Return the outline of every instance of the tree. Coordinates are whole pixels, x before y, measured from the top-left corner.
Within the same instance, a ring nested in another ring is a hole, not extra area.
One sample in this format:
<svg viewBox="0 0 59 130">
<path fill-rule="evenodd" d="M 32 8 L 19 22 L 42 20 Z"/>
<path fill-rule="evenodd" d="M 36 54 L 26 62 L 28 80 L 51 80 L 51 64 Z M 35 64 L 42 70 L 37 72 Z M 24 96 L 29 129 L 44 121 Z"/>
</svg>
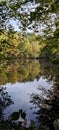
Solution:
<svg viewBox="0 0 59 130">
<path fill-rule="evenodd" d="M 59 8 L 58 4 L 59 6 L 59 1 L 57 0 L 47 0 L 49 1 L 45 0 L 44 1 L 42 0 L 11 0 L 13 1 L 9 0 L 8 1 L 6 0 L 0 0 L 0 17 L 1 21 L 0 28 L 1 32 L 4 28 L 5 29 L 9 28 L 10 30 L 9 25 L 10 27 L 10 20 L 14 20 L 17 21 L 18 19 L 18 24 L 20 21 L 20 26 L 19 24 L 20 29 L 22 28 L 24 30 L 30 29 L 34 31 L 35 32 L 39 32 L 40 28 L 41 25 L 43 28 L 43 30 L 48 30 L 48 31 L 50 34 L 52 30 L 53 33 L 54 29 L 53 30 L 54 26 L 56 28 L 55 24 L 56 20 L 57 19 L 58 19 Z"/>
</svg>

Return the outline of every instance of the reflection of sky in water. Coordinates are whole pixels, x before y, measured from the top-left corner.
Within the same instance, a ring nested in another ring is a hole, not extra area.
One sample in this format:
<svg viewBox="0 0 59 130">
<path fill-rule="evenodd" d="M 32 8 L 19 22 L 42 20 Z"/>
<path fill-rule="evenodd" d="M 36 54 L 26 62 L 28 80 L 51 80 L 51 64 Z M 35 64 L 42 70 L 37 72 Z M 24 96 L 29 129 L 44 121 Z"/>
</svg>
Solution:
<svg viewBox="0 0 59 130">
<path fill-rule="evenodd" d="M 31 94 L 37 94 L 45 96 L 47 95 L 44 95 L 41 89 L 41 88 L 45 88 L 46 90 L 50 89 L 53 85 L 53 81 L 49 82 L 51 83 L 47 82 L 47 79 L 44 79 L 42 76 L 37 82 L 36 78 L 33 82 L 31 81 L 32 82 L 28 82 L 20 83 L 18 82 L 14 84 L 8 83 L 4 86 L 6 86 L 6 91 L 8 91 L 8 93 L 11 97 L 11 98 L 14 102 L 15 103 L 9 106 L 9 107 L 4 110 L 5 118 L 6 118 L 11 114 L 14 112 L 20 110 L 18 109 L 23 109 L 26 113 L 28 121 L 33 120 L 35 120 L 36 117 L 35 114 L 32 113 L 35 111 L 37 111 L 38 108 L 34 107 L 34 105 L 28 101 L 32 100 L 31 99 Z"/>
</svg>

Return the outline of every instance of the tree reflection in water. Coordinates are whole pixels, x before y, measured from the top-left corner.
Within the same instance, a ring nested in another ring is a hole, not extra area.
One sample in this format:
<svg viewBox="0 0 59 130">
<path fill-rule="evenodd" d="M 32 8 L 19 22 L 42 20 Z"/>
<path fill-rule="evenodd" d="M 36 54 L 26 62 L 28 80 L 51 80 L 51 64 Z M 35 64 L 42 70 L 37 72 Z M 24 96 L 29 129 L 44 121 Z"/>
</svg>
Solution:
<svg viewBox="0 0 59 130">
<path fill-rule="evenodd" d="M 24 62 L 19 62 L 15 61 L 17 62 L 11 63 L 5 62 L 0 64 L 0 85 L 1 83 L 0 90 L 0 120 L 1 118 L 0 125 L 0 130 L 28 130 L 38 130 L 36 129 L 43 130 L 59 130 L 59 98 L 59 76 L 58 69 L 59 71 L 59 66 L 56 66 L 51 64 L 47 62 L 38 61 Z M 4 121 L 3 114 L 3 110 L 7 107 L 13 103 L 10 96 L 9 95 L 6 91 L 6 88 L 3 88 L 3 83 L 5 85 L 6 83 L 11 82 L 11 83 L 27 81 L 31 80 L 31 81 L 37 78 L 37 80 L 41 77 L 39 76 L 43 76 L 50 82 L 52 79 L 54 82 L 54 87 L 53 85 L 52 90 L 47 90 L 42 87 L 40 88 L 39 86 L 39 91 L 42 91 L 45 96 L 35 95 L 34 92 L 31 96 L 31 100 L 30 102 L 34 104 L 33 107 L 36 107 L 37 105 L 37 112 L 33 111 L 37 116 L 38 128 L 35 126 L 35 122 L 31 121 L 31 124 L 28 129 L 26 126 L 27 122 L 27 118 L 26 112 L 22 110 L 22 109 L 15 112 L 10 115 L 9 119 L 5 120 Z"/>
<path fill-rule="evenodd" d="M 21 60 L 15 61 L 15 60 L 12 62 L 5 60 L 6 61 L 1 61 L 0 66 L 0 85 L 3 85 L 1 84 L 5 85 L 5 84 L 10 82 L 12 83 L 21 82 L 32 81 L 36 78 L 38 81 L 40 77 L 43 76 L 48 80 L 51 80 L 49 81 L 53 80 L 57 82 L 59 82 L 59 67 L 58 65 L 54 65 L 49 62 L 42 60 L 38 61 L 40 60 Z"/>
<path fill-rule="evenodd" d="M 32 94 L 31 96 L 32 100 L 30 102 L 34 104 L 36 104 L 34 105 L 38 107 L 38 110 L 36 114 L 37 114 L 37 118 L 39 123 L 39 126 L 40 130 L 59 130 L 59 85 L 56 85 L 56 83 L 54 89 L 50 90 L 52 91 L 49 90 L 47 91 L 43 88 L 44 93 L 48 96 L 44 97 L 40 97 L 39 95 L 36 95 Z"/>
<path fill-rule="evenodd" d="M 11 99 L 11 98 L 5 90 L 6 90 L 6 88 L 4 89 L 2 86 L 0 89 L 0 95 L 1 93 L 0 98 L 0 130 L 11 130 L 9 129 L 14 130 L 25 130 L 29 129 L 30 130 L 30 129 L 34 130 L 32 129 L 36 130 L 35 125 L 36 124 L 33 125 L 32 121 L 31 124 L 29 128 L 26 127 L 27 123 L 27 120 L 26 113 L 21 109 L 18 110 L 20 111 L 14 112 L 10 115 L 8 119 L 4 119 L 3 112 L 4 109 L 13 103 L 14 103 Z"/>
<path fill-rule="evenodd" d="M 0 87 L 0 119 L 2 119 L 2 115 L 3 109 L 4 109 L 13 103 L 13 100 L 12 102 L 11 98 L 8 94 L 8 92 L 6 92 L 6 88 L 5 88 L 1 86 Z"/>
<path fill-rule="evenodd" d="M 4 117 L 3 113 L 4 109 L 7 109 L 5 108 L 14 103 L 11 99 L 10 95 L 9 97 L 7 90 L 6 92 L 6 88 L 3 88 L 3 86 L 0 86 L 0 130 L 11 130 L 9 129 L 13 130 L 17 130 L 21 129 L 21 130 L 25 129 L 23 130 L 28 129 L 26 128 L 27 121 L 26 114 L 22 109 L 19 109 L 19 111 L 15 112 L 12 113 L 8 119 L 4 119 Z M 30 126 L 30 128 L 28 128 L 29 129 L 32 128 L 31 129 L 35 126 Z"/>
<path fill-rule="evenodd" d="M 26 112 L 25 112 L 21 109 L 18 110 L 20 111 L 14 112 L 10 115 L 9 119 L 5 120 L 4 119 L 2 115 L 3 115 L 3 109 L 7 107 L 13 103 L 10 96 L 8 94 L 5 90 L 6 88 L 5 89 L 1 87 L 0 90 L 1 94 L 0 99 L 0 120 L 1 118 L 0 125 L 0 129 L 3 130 L 20 130 L 18 129 L 23 130 L 28 130 L 26 129 L 33 130 L 39 130 L 37 129 L 41 130 L 59 130 L 59 113 L 58 115 L 59 111 L 59 94 L 58 87 L 55 83 L 55 88 L 50 91 L 51 90 L 46 91 L 44 88 L 40 89 L 41 90 L 43 89 L 43 92 L 48 96 L 44 97 L 39 97 L 41 96 L 37 95 L 32 94 L 31 96 L 31 100 L 30 102 L 34 104 L 36 107 L 37 105 L 38 111 L 36 113 L 34 112 L 37 116 L 38 124 L 39 124 L 38 128 L 35 127 L 35 122 L 31 122 L 31 124 L 29 128 L 26 128 L 27 120 L 26 116 Z"/>
</svg>

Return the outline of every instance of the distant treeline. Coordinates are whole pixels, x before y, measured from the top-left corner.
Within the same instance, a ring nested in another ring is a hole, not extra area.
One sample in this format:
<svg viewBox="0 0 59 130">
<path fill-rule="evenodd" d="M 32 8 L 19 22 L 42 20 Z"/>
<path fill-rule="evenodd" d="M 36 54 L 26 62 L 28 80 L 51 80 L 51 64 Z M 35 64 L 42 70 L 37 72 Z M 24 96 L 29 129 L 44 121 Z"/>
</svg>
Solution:
<svg viewBox="0 0 59 130">
<path fill-rule="evenodd" d="M 52 36 L 46 36 L 46 37 L 35 35 L 34 33 L 32 34 L 27 34 L 12 32 L 14 33 L 8 32 L 6 32 L 5 30 L 1 33 L 0 38 L 0 60 L 3 59 L 10 59 L 8 60 L 15 58 L 38 58 L 38 59 L 41 58 L 54 59 L 51 61 L 55 62 L 57 58 L 57 62 L 58 62 L 59 52 L 59 39 L 57 33 L 56 35 L 56 31 L 55 34 Z"/>
</svg>

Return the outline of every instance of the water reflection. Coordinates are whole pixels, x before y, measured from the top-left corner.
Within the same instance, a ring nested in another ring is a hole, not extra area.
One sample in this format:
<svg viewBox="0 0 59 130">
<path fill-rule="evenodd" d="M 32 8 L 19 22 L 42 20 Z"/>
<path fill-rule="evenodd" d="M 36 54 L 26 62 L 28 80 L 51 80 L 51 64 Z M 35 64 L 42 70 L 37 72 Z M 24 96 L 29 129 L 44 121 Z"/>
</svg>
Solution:
<svg viewBox="0 0 59 130">
<path fill-rule="evenodd" d="M 30 129 L 37 130 L 35 129 L 46 130 L 57 130 L 58 127 L 59 129 L 59 120 L 58 122 L 59 116 L 59 71 L 59 66 L 53 65 L 50 63 L 46 61 L 41 60 L 40 62 L 37 60 L 28 61 L 24 60 L 26 61 L 13 61 L 13 63 L 11 62 L 6 61 L 2 62 L 1 60 L 0 69 L 0 85 L 1 83 L 0 90 L 0 108 L 1 130 L 8 129 L 8 130 L 12 129 L 16 130 L 23 129 Z"/>
<path fill-rule="evenodd" d="M 14 103 L 13 102 L 10 96 L 6 90 L 6 88 L 2 86 L 0 86 L 0 120 L 4 120 L 3 114 L 3 110 L 10 105 Z"/>
<path fill-rule="evenodd" d="M 20 62 L 15 61 L 12 63 L 11 61 L 11 63 L 7 61 L 1 62 L 0 65 L 0 78 L 1 76 L 0 80 L 0 84 L 5 84 L 9 82 L 14 83 L 18 81 L 19 82 L 27 81 L 32 80 L 34 80 L 36 76 L 37 77 L 39 75 L 40 71 L 40 66 L 39 61 L 28 61 L 24 60 L 26 61 L 18 61 Z"/>
<path fill-rule="evenodd" d="M 59 81 L 58 77 L 59 79 L 59 74 L 58 69 L 59 71 L 59 66 L 57 65 L 52 65 L 52 64 L 48 62 L 42 61 L 39 62 L 38 60 L 32 60 L 28 61 L 30 60 L 24 60 L 26 61 L 22 60 L 20 61 L 12 61 L 14 62 L 3 61 L 5 62 L 1 61 L 0 66 L 0 84 L 5 84 L 10 82 L 12 83 L 21 82 L 25 81 L 23 82 L 29 81 L 33 81 L 36 77 L 37 81 L 42 75 L 49 80 L 53 80 L 51 79 Z"/>
<path fill-rule="evenodd" d="M 45 129 L 48 130 L 56 130 L 54 129 L 58 130 L 59 128 L 59 121 L 57 121 L 59 118 L 59 89 L 55 84 L 55 88 L 51 90 L 45 91 L 47 90 L 43 88 L 43 90 L 45 94 L 46 95 L 48 96 L 43 97 L 45 96 L 41 96 L 37 94 L 36 96 L 36 94 L 32 94 L 31 97 L 31 103 L 36 104 L 34 105 L 38 107 L 38 111 L 36 112 L 38 121 L 39 123 L 40 121 L 39 128 L 45 130 Z M 55 126 L 58 125 L 57 127 Z M 56 122 L 58 123 L 55 123 Z"/>
</svg>

